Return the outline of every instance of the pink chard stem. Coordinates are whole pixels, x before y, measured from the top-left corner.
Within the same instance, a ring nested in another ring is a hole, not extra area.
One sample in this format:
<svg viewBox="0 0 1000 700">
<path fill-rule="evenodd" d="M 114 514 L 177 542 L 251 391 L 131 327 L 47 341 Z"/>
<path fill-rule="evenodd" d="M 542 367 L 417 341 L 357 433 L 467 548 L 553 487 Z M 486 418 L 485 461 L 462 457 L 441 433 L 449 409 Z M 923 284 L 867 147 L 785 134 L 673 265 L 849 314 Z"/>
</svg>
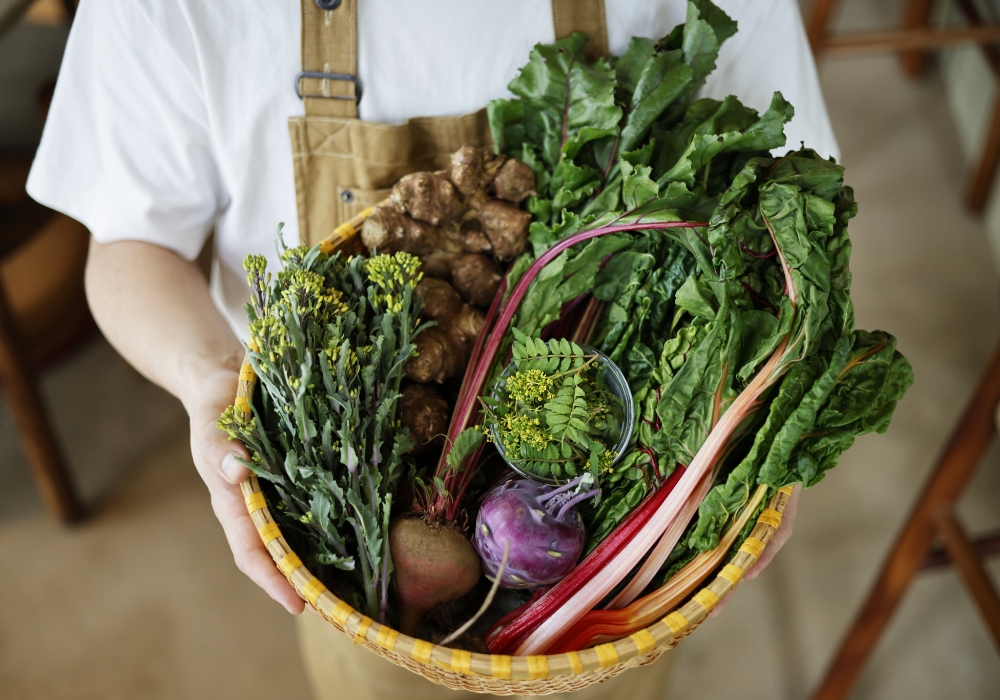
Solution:
<svg viewBox="0 0 1000 700">
<path fill-rule="evenodd" d="M 439 476 L 443 475 L 447 486 L 455 484 L 451 473 L 447 472 L 446 459 L 454 442 L 463 430 L 476 424 L 478 409 L 478 397 L 482 394 L 488 377 L 506 333 L 520 304 L 531 284 L 545 266 L 565 250 L 584 241 L 614 233 L 641 230 L 684 228 L 702 228 L 708 226 L 707 222 L 640 222 L 608 225 L 576 233 L 560 241 L 540 256 L 519 279 L 495 324 L 491 325 L 492 317 L 496 314 L 505 290 L 504 286 L 499 290 L 487 315 L 486 321 L 474 347 L 468 369 L 459 392 L 459 396 L 449 429 L 446 442 L 435 473 Z M 437 503 L 431 508 L 453 519 L 459 508 L 459 492 L 449 488 L 453 501 L 447 504 Z M 462 474 L 473 471 L 467 468 Z"/>
<path fill-rule="evenodd" d="M 711 475 L 732 446 L 747 418 L 760 410 L 767 392 L 783 375 L 788 366 L 787 360 L 796 353 L 797 342 L 790 342 L 794 328 L 779 344 L 766 363 L 732 403 L 711 430 L 679 482 L 642 529 L 603 571 L 579 590 L 552 615 L 543 621 L 516 650 L 517 655 L 542 654 L 585 614 L 596 606 L 642 559 L 661 537 L 662 548 L 654 556 L 661 558 L 668 542 L 663 533 L 677 533 L 678 538 L 694 512 L 688 501 L 695 501 L 695 492 Z M 785 279 L 785 292 L 791 302 L 793 313 L 797 313 L 798 295 L 791 272 L 769 222 L 765 219 L 777 251 Z M 627 597 L 634 597 L 635 588 L 629 588 L 627 596 L 619 596 L 618 604 Z M 650 575 L 648 570 L 640 572 L 640 578 L 647 579 Z"/>
</svg>

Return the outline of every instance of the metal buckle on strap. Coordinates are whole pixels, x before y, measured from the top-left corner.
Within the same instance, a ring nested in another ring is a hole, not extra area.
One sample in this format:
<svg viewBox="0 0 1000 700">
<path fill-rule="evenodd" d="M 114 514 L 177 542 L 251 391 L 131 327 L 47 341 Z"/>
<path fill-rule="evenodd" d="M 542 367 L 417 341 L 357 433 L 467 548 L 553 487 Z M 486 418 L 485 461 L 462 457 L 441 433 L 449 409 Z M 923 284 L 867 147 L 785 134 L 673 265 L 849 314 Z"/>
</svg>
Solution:
<svg viewBox="0 0 1000 700">
<path fill-rule="evenodd" d="M 298 73 L 295 77 L 295 88 L 297 96 L 302 100 L 306 97 L 313 98 L 354 99 L 357 105 L 359 104 L 362 96 L 362 84 L 356 76 L 345 74 L 304 71 Z M 301 87 L 301 79 L 306 78 L 333 80 L 340 80 L 349 81 L 353 83 L 355 87 L 355 96 L 341 95 L 303 94 Z"/>
</svg>

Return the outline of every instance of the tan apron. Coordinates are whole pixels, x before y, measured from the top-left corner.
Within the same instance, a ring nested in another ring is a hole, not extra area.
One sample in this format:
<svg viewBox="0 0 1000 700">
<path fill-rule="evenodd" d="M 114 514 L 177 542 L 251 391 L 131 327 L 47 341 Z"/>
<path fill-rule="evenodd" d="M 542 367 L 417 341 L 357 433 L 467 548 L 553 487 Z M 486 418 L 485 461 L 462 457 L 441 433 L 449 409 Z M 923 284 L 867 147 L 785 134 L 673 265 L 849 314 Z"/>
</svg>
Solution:
<svg viewBox="0 0 1000 700">
<path fill-rule="evenodd" d="M 415 171 L 447 168 L 451 154 L 464 145 L 484 146 L 491 143 L 485 108 L 463 116 L 414 118 L 396 126 L 358 120 L 357 99 L 363 95 L 357 77 L 357 0 L 301 0 L 302 30 L 302 69 L 296 85 L 303 98 L 305 115 L 289 119 L 301 243 L 313 245 L 331 234 L 336 226 L 388 196 L 390 188 L 401 176 Z M 392 700 L 471 699 L 476 693 L 448 690 L 353 645 L 350 640 L 316 615 L 306 613 L 298 617 L 299 635 L 305 666 L 317 700 Z M 571 695 L 575 700 L 616 699 L 642 700 L 665 697 L 671 654 L 665 654 L 658 662 Z M 556 38 L 582 30 L 591 38 L 587 46 L 588 59 L 608 53 L 603 0 L 551 0 Z"/>
</svg>

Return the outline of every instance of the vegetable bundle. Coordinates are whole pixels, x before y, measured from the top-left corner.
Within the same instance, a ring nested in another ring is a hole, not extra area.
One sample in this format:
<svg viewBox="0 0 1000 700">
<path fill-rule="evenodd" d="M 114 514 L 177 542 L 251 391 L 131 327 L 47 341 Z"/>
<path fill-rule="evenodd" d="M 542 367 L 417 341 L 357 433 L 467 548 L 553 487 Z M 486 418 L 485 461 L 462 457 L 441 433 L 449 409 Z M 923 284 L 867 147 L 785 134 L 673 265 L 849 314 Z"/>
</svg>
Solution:
<svg viewBox="0 0 1000 700">
<path fill-rule="evenodd" d="M 495 585 L 516 589 L 552 585 L 497 621 L 482 639 L 494 653 L 529 654 L 573 650 L 635 632 L 678 606 L 745 538 L 768 494 L 789 483 L 816 484 L 860 434 L 886 431 L 895 405 L 912 382 L 912 370 L 889 333 L 854 329 L 847 225 L 858 209 L 840 166 L 805 148 L 775 157 L 794 109 L 777 92 L 763 115 L 732 98 L 694 99 L 736 23 L 707 0 L 689 1 L 687 20 L 658 42 L 635 37 L 622 57 L 587 62 L 582 33 L 536 48 L 510 87 L 515 99 L 493 101 L 488 111 L 497 153 L 464 147 L 454 155 L 450 171 L 409 175 L 394 190 L 392 205 L 375 212 L 362 233 L 373 257 L 348 259 L 295 248 L 285 252 L 285 268 L 270 287 L 258 259 L 250 259 L 252 362 L 264 385 L 250 424 L 228 411 L 221 423 L 253 451 L 252 470 L 268 482 L 282 523 L 301 535 L 314 564 L 341 571 L 370 616 L 397 615 L 404 632 L 415 633 L 424 614 L 473 590 L 483 565 Z M 607 391 L 583 372 L 582 342 L 596 347 L 622 370 L 633 396 L 635 419 L 626 452 L 612 465 Z M 484 418 L 517 448 L 511 458 L 523 471 L 570 480 L 557 488 L 508 481 L 487 464 Z M 477 255 L 479 270 L 510 261 L 506 275 L 462 273 Z M 454 401 L 443 449 L 430 447 Z M 462 279 L 485 279 L 492 293 L 470 288 Z M 518 372 L 502 376 L 512 354 Z M 418 327 L 421 312 L 433 324 Z"/>
<path fill-rule="evenodd" d="M 361 258 L 328 257 L 317 248 L 297 247 L 282 251 L 284 267 L 272 284 L 263 256 L 249 256 L 245 262 L 253 301 L 247 305 L 251 338 L 248 348 L 251 365 L 265 388 L 254 398 L 252 418 L 247 422 L 235 407 L 226 410 L 218 425 L 250 448 L 253 460 L 244 464 L 270 486 L 277 519 L 288 536 L 306 541 L 312 563 L 353 573 L 361 607 L 371 616 L 384 620 L 388 602 L 388 581 L 393 569 L 387 546 L 389 521 L 396 485 L 405 468 L 403 456 L 412 445 L 396 417 L 404 363 L 413 355 L 420 303 L 413 290 L 420 279 L 418 260 L 407 253 Z"/>
<path fill-rule="evenodd" d="M 497 383 L 495 395 L 482 399 L 486 421 L 495 428 L 489 437 L 501 449 L 508 464 L 542 479 L 560 479 L 576 477 L 585 466 L 595 473 L 608 469 L 615 458 L 622 431 L 623 403 L 608 385 L 606 368 L 601 356 L 565 339 L 544 341 L 519 334 L 511 347 L 513 359 L 506 376 Z"/>
</svg>

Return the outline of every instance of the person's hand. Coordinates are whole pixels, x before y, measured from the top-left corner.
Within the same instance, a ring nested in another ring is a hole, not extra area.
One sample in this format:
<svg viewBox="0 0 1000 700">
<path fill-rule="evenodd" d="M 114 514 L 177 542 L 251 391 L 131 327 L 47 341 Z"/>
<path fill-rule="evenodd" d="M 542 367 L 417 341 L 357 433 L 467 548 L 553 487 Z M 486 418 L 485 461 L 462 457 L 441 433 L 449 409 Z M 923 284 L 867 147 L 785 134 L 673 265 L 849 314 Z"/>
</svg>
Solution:
<svg viewBox="0 0 1000 700">
<path fill-rule="evenodd" d="M 744 580 L 751 580 L 756 578 L 770 563 L 791 536 L 801 488 L 801 484 L 796 484 L 783 513 L 781 523 L 762 553 L 756 562 L 744 576 Z M 731 591 L 726 597 L 722 599 L 709 615 L 710 618 L 719 615 L 735 591 Z"/>
<path fill-rule="evenodd" d="M 190 418 L 192 456 L 196 466 L 209 491 L 213 509 L 224 530 L 238 567 L 291 613 L 300 613 L 305 605 L 278 570 L 262 542 L 247 511 L 239 485 L 249 473 L 235 458 L 248 456 L 244 447 L 215 426 L 223 410 L 233 402 L 238 384 L 238 371 L 245 351 L 211 298 L 207 281 L 197 264 L 162 246 L 142 241 L 118 241 L 104 245 L 92 238 L 85 279 L 88 300 L 96 322 L 114 347 L 143 375 L 181 400 Z"/>
<path fill-rule="evenodd" d="M 239 484 L 249 476 L 249 470 L 235 458 L 249 458 L 245 447 L 237 441 L 231 441 L 226 433 L 216 427 L 216 422 L 224 409 L 232 403 L 238 382 L 238 372 L 223 369 L 202 383 L 194 392 L 197 398 L 184 402 L 190 417 L 191 448 L 195 464 L 210 493 L 213 509 L 224 531 L 238 568 L 275 600 L 283 605 L 290 613 L 297 614 L 303 611 L 305 604 L 275 565 L 271 556 L 263 544 L 248 512 Z"/>
</svg>

